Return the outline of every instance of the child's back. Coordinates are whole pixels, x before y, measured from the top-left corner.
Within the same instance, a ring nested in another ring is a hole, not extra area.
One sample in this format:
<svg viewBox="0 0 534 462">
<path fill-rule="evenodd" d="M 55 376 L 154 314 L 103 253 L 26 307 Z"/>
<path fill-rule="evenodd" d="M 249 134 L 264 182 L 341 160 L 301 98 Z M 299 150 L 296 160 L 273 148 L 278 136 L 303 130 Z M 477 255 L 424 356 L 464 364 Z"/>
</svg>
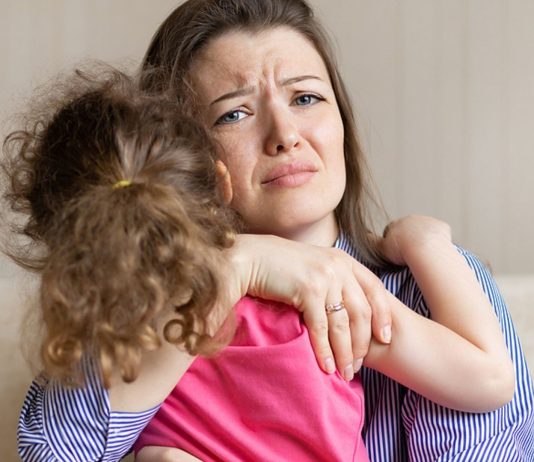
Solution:
<svg viewBox="0 0 534 462">
<path fill-rule="evenodd" d="M 257 460 L 332 461 L 368 461 L 361 434 L 364 418 L 363 390 L 358 376 L 349 383 L 338 374 L 326 374 L 318 366 L 310 343 L 308 331 L 302 322 L 300 313 L 290 306 L 245 296 L 236 307 L 238 325 L 233 342 L 213 358 L 197 358 L 140 436 L 135 446 L 136 452 L 147 446 L 163 446 L 180 448 L 201 460 L 211 462 Z"/>
</svg>

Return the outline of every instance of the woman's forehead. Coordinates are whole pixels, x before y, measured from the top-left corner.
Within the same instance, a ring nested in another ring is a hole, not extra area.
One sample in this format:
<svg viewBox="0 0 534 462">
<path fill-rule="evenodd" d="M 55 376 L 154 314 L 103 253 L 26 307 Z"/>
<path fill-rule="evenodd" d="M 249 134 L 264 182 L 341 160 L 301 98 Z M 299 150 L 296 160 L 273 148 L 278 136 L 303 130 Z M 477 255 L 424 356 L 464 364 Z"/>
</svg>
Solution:
<svg viewBox="0 0 534 462">
<path fill-rule="evenodd" d="M 256 85 L 263 79 L 273 79 L 280 82 L 306 75 L 314 76 L 321 80 L 329 81 L 329 75 L 323 60 L 312 44 L 300 33 L 287 27 L 276 27 L 259 32 L 241 31 L 230 31 L 213 40 L 197 56 L 191 68 L 190 75 L 193 85 L 202 91 L 218 89 L 229 91 L 233 88 L 240 88 L 251 85 Z"/>
</svg>

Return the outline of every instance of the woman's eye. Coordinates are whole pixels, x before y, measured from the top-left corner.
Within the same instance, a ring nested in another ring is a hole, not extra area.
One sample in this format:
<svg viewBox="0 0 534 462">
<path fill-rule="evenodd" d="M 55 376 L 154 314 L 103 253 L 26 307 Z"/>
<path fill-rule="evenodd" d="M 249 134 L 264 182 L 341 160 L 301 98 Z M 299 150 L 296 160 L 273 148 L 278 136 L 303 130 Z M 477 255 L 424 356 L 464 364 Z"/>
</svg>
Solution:
<svg viewBox="0 0 534 462">
<path fill-rule="evenodd" d="M 316 95 L 310 94 L 304 94 L 299 96 L 294 100 L 294 104 L 298 106 L 307 106 L 315 104 L 320 101 L 324 101 L 322 100 L 324 99 Z"/>
<path fill-rule="evenodd" d="M 230 124 L 235 123 L 239 121 L 248 115 L 247 113 L 242 110 L 234 110 L 232 111 L 227 113 L 222 116 L 216 121 L 216 125 L 226 124 Z"/>
</svg>

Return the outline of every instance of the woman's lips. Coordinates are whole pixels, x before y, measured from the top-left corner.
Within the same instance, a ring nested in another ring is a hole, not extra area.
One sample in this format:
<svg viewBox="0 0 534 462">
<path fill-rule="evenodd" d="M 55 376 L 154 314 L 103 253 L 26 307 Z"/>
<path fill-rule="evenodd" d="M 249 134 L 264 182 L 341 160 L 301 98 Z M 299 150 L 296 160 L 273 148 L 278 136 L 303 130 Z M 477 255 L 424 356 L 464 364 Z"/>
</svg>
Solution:
<svg viewBox="0 0 534 462">
<path fill-rule="evenodd" d="M 262 185 L 268 186 L 289 187 L 297 187 L 307 182 L 314 176 L 318 169 L 313 164 L 304 162 L 293 162 L 291 163 L 279 165 L 270 170 L 262 181 Z"/>
</svg>

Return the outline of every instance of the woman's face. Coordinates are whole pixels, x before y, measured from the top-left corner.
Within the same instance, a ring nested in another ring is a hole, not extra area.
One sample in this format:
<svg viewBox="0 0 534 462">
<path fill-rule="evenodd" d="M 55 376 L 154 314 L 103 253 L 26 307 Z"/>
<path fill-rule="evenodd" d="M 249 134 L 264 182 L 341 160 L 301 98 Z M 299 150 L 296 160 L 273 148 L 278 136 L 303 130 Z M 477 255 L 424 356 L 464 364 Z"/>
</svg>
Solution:
<svg viewBox="0 0 534 462">
<path fill-rule="evenodd" d="M 221 158 L 229 170 L 233 191 L 231 205 L 242 217 L 249 232 L 274 234 L 292 239 L 327 245 L 333 244 L 338 232 L 334 212 L 342 197 L 345 187 L 345 168 L 343 151 L 344 129 L 332 86 L 324 62 L 313 46 L 300 34 L 288 28 L 280 27 L 257 33 L 234 31 L 225 34 L 211 42 L 198 56 L 191 70 L 193 86 L 200 98 L 201 111 L 216 141 L 221 147 Z"/>
</svg>

